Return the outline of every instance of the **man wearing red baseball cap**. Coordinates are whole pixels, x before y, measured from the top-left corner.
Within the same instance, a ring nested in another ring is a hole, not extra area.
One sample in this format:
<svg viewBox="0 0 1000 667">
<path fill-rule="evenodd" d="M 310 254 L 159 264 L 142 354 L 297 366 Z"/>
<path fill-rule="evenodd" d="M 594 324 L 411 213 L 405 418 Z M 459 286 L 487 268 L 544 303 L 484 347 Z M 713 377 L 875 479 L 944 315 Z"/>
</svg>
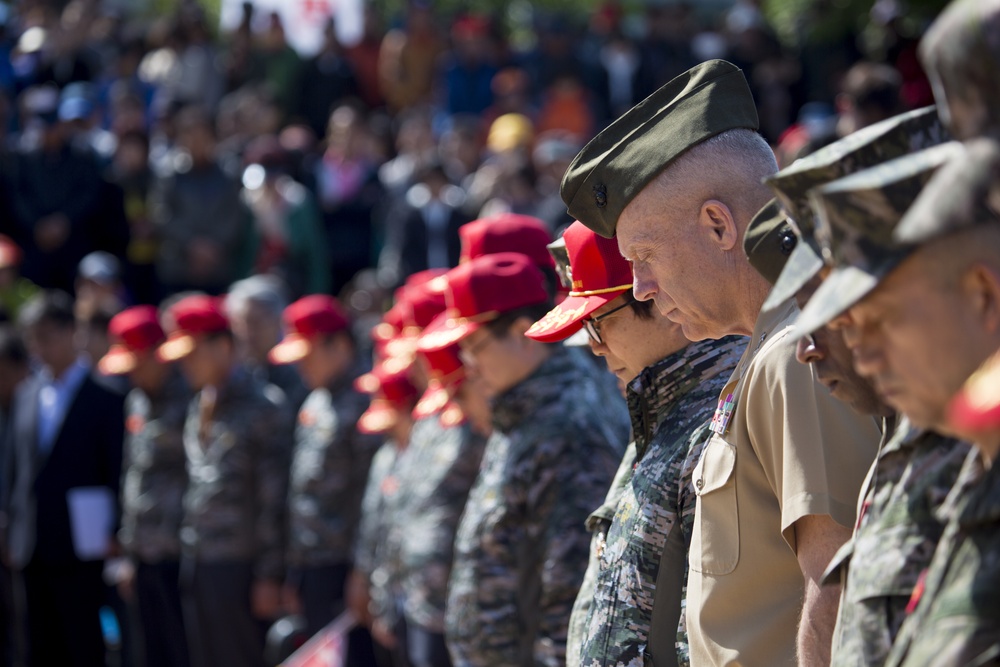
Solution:
<svg viewBox="0 0 1000 667">
<path fill-rule="evenodd" d="M 543 221 L 532 216 L 510 213 L 505 213 L 478 219 L 468 223 L 458 229 L 461 242 L 460 263 L 464 263 L 480 257 L 499 253 L 516 252 L 527 256 L 543 273 L 547 290 L 554 296 L 559 284 L 555 274 L 555 264 L 547 249 L 547 245 L 551 242 L 551 233 Z"/>
<path fill-rule="evenodd" d="M 364 626 L 371 627 L 371 634 L 377 641 L 375 648 L 379 657 L 378 664 L 406 664 L 403 659 L 405 648 L 399 643 L 396 632 L 396 611 L 394 594 L 390 589 L 393 564 L 389 558 L 389 542 L 396 518 L 400 513 L 401 466 L 410 444 L 413 425 L 412 411 L 419 397 L 419 391 L 412 380 L 412 360 L 388 359 L 355 381 L 355 388 L 372 396 L 368 409 L 361 416 L 356 426 L 360 432 L 381 435 L 385 439 L 372 460 L 362 500 L 361 515 L 354 552 L 354 568 L 349 576 L 346 594 L 348 607 Z"/>
<path fill-rule="evenodd" d="M 736 338 L 689 343 L 679 326 L 653 310 L 651 303 L 633 299 L 631 267 L 619 252 L 616 240 L 602 237 L 575 221 L 564 233 L 572 292 L 526 332 L 527 337 L 545 341 L 564 340 L 582 328 L 587 331 L 592 349 L 626 387 L 634 437 L 605 504 L 587 520 L 595 535 L 592 563 L 571 617 L 568 664 L 628 664 L 650 658 L 658 665 L 687 665 L 687 643 L 685 634 L 665 630 L 679 627 L 686 574 L 685 564 L 696 500 L 690 474 L 699 459 L 719 392 L 742 353 L 744 343 Z"/>
<path fill-rule="evenodd" d="M 98 370 L 107 375 L 127 375 L 133 387 L 125 399 L 126 429 L 123 460 L 122 515 L 118 539 L 131 565 L 122 571 L 119 586 L 125 599 L 134 599 L 137 605 L 143 642 L 147 655 L 159 665 L 185 667 L 190 664 L 183 622 L 179 584 L 181 547 L 180 536 L 184 492 L 188 483 L 183 435 L 187 412 L 193 393 L 174 367 L 159 360 L 156 353 L 158 347 L 166 338 L 154 306 L 136 306 L 115 315 L 109 323 L 108 333 L 112 343 L 108 353 L 98 362 Z"/>
<path fill-rule="evenodd" d="M 357 431 L 358 420 L 369 406 L 369 397 L 353 388 L 353 382 L 363 372 L 346 312 L 337 300 L 327 295 L 309 295 L 289 305 L 283 312 L 285 336 L 268 354 L 272 364 L 295 364 L 310 392 L 299 411 L 292 454 L 288 508 L 288 588 L 306 620 L 306 632 L 312 636 L 333 620 L 336 610 L 344 605 L 345 582 L 351 566 L 352 549 L 358 524 L 364 482 L 380 439 Z M 365 631 L 351 633 L 347 664 L 362 666 L 361 656 L 371 652 L 370 639 Z"/>
<path fill-rule="evenodd" d="M 182 583 L 185 622 L 192 661 L 196 664 L 219 664 L 260 667 L 264 644 L 263 621 L 273 620 L 279 612 L 280 588 L 284 575 L 284 513 L 287 496 L 288 460 L 293 434 L 291 411 L 279 389 L 255 380 L 238 362 L 232 334 L 218 298 L 198 294 L 181 299 L 168 310 L 176 329 L 157 350 L 162 361 L 179 361 L 183 374 L 196 392 L 185 424 L 184 441 L 190 479 L 184 502 L 185 513 L 182 525 Z"/>
<path fill-rule="evenodd" d="M 422 350 L 436 350 L 458 343 L 469 372 L 480 377 L 493 398 L 493 432 L 487 444 L 480 474 L 472 490 L 457 535 L 445 630 L 449 648 L 458 665 L 562 664 L 565 660 L 567 622 L 586 567 L 589 539 L 583 524 L 589 511 L 601 502 L 628 439 L 624 404 L 606 401 L 593 373 L 573 359 L 566 347 L 550 346 L 523 335 L 552 305 L 539 269 L 523 254 L 501 253 L 472 259 L 449 272 L 446 299 L 449 309 L 427 328 L 419 343 Z"/>
</svg>

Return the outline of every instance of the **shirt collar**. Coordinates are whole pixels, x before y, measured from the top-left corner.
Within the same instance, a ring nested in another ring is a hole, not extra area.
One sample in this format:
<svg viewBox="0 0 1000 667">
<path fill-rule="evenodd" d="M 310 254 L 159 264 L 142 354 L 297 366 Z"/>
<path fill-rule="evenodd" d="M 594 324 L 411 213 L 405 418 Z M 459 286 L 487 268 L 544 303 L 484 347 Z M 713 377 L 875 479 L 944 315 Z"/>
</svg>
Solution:
<svg viewBox="0 0 1000 667">
<path fill-rule="evenodd" d="M 720 340 L 707 340 L 693 343 L 644 369 L 627 387 L 627 399 L 637 450 L 643 452 L 663 419 L 669 415 L 683 398 L 712 378 L 724 373 L 730 373 L 742 354 L 747 339 L 741 337 L 728 337 Z"/>
</svg>

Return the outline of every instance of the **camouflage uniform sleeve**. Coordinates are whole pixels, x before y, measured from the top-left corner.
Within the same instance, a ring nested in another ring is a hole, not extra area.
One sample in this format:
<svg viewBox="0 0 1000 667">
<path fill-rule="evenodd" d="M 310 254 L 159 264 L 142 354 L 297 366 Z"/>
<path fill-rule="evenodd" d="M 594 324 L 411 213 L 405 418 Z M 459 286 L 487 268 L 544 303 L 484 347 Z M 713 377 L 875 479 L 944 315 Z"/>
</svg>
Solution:
<svg viewBox="0 0 1000 667">
<path fill-rule="evenodd" d="M 526 477 L 528 519 L 527 523 L 528 543 L 537 544 L 537 563 L 529 563 L 528 568 L 537 568 L 538 583 L 537 610 L 538 620 L 533 652 L 535 664 L 553 667 L 565 665 L 568 622 L 587 567 L 591 536 L 583 524 L 594 504 L 607 491 L 610 471 L 616 469 L 618 462 L 613 448 L 581 436 L 573 442 L 554 440 L 534 445 L 536 455 L 531 467 L 531 476 Z"/>
<path fill-rule="evenodd" d="M 588 615 L 593 603 L 601 554 L 605 544 L 606 536 L 619 502 L 631 479 L 636 457 L 636 447 L 633 441 L 628 447 L 605 499 L 605 503 L 588 517 L 586 527 L 592 535 L 587 569 L 572 609 L 569 624 L 567 642 L 567 665 L 579 665 L 581 658 L 581 649 L 587 634 L 586 628 Z"/>
<path fill-rule="evenodd" d="M 293 421 L 290 408 L 285 401 L 268 393 L 268 402 L 263 405 L 252 433 L 256 439 L 256 472 L 258 513 L 255 529 L 258 554 L 255 563 L 255 577 L 263 579 L 281 580 L 284 575 L 284 529 L 289 467 L 289 454 L 292 448 L 293 434 Z"/>
<path fill-rule="evenodd" d="M 382 493 L 381 486 L 385 475 L 393 457 L 393 444 L 387 441 L 381 445 L 372 460 L 362 500 L 358 533 L 354 550 L 354 567 L 365 575 L 366 579 L 370 577 L 375 567 L 375 559 L 379 536 L 380 510 Z"/>
</svg>

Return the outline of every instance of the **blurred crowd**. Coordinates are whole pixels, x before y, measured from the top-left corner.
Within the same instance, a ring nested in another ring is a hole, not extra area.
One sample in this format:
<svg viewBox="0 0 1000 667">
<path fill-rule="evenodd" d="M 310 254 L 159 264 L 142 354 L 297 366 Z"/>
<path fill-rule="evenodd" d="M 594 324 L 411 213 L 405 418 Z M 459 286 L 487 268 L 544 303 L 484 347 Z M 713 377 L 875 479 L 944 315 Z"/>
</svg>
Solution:
<svg viewBox="0 0 1000 667">
<path fill-rule="evenodd" d="M 98 0 L 28 1 L 0 5 L 0 125 L 3 129 L 1 228 L 23 251 L 20 275 L 42 287 L 72 290 L 76 265 L 89 251 L 104 250 L 121 261 L 125 303 L 157 303 L 172 293 L 192 288 L 220 294 L 236 279 L 263 272 L 281 277 L 291 295 L 359 288 L 366 294 L 350 307 L 384 303 L 384 293 L 418 270 L 452 265 L 458 256 L 455 230 L 462 222 L 504 211 L 537 215 L 555 232 L 570 222 L 557 195 L 558 180 L 580 147 L 615 117 L 697 62 L 724 57 L 746 70 L 761 113 L 763 134 L 786 161 L 871 122 L 931 102 L 930 89 L 915 59 L 916 40 L 899 28 L 905 7 L 882 0 L 870 20 L 880 36 L 879 62 L 867 60 L 852 37 L 817 50 L 784 48 L 755 0 L 742 0 L 725 12 L 705 16 L 689 4 L 656 3 L 631 14 L 611 1 L 583 19 L 537 11 L 527 26 L 530 39 L 507 39 L 502 16 L 442 16 L 430 4 L 411 2 L 400 17 L 380 16 L 369 7 L 360 42 L 343 46 L 330 20 L 320 52 L 304 58 L 289 45 L 279 15 L 261 15 L 248 3 L 237 29 L 219 34 L 196 2 L 184 0 L 171 15 L 152 19 L 104 9 Z"/>
</svg>

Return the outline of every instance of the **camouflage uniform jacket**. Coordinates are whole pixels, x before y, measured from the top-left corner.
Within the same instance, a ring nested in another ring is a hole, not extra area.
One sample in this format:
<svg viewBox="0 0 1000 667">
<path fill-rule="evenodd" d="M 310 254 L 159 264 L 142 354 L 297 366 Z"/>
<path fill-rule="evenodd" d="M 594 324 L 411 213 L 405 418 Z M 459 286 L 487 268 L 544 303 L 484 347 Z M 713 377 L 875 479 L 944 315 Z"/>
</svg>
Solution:
<svg viewBox="0 0 1000 667">
<path fill-rule="evenodd" d="M 586 572 L 571 613 L 568 632 L 567 647 L 567 665 L 579 665 L 582 647 L 586 635 L 587 621 L 594 596 L 600 564 L 600 558 L 606 543 L 606 537 L 619 502 L 630 482 L 636 458 L 636 446 L 634 440 L 628 446 L 603 504 L 588 517 L 586 523 L 587 530 L 592 534 L 588 564 Z"/>
<path fill-rule="evenodd" d="M 387 530 L 384 513 L 386 490 L 392 490 L 395 486 L 392 476 L 399 451 L 394 441 L 386 440 L 379 448 L 372 459 L 362 500 L 360 521 L 354 552 L 354 567 L 370 578 L 375 569 L 380 550 L 380 545 L 384 544 Z"/>
<path fill-rule="evenodd" d="M 628 437 L 625 405 L 603 401 L 596 380 L 561 347 L 553 347 L 550 357 L 529 377 L 494 400 L 494 433 L 488 440 L 479 477 L 472 490 L 457 535 L 446 617 L 446 637 L 456 667 L 477 666 L 544 665 L 554 667 L 564 665 L 568 618 L 586 568 L 589 539 L 583 521 L 606 493 Z"/>
<path fill-rule="evenodd" d="M 581 665 L 602 667 L 606 665 L 687 664 L 686 633 L 679 633 L 685 577 L 684 564 L 672 569 L 668 578 L 660 577 L 661 556 L 667 553 L 680 554 L 679 563 L 685 563 L 694 517 L 696 495 L 690 479 L 706 439 L 707 424 L 715 410 L 717 398 L 743 352 L 745 339 L 729 339 L 693 343 L 642 371 L 629 385 L 627 398 L 636 441 L 637 461 L 629 484 L 618 505 L 600 560 L 597 583 L 581 657 Z M 654 632 L 661 637 L 678 636 L 678 642 L 657 642 L 650 635 L 654 619 L 657 625 Z M 656 648 L 668 655 L 656 655 Z"/>
<path fill-rule="evenodd" d="M 939 512 L 939 516 L 947 525 L 931 563 L 911 599 L 911 615 L 906 619 L 886 663 L 887 667 L 945 665 L 1000 666 L 1000 467 L 995 464 L 985 470 L 978 450 L 970 454 L 953 490 Z"/>
<path fill-rule="evenodd" d="M 403 607 L 407 622 L 437 633 L 443 633 L 448 583 L 452 565 L 455 535 L 472 486 L 477 477 L 485 445 L 485 438 L 474 433 L 468 423 L 452 426 L 442 425 L 439 413 L 417 421 L 414 427 L 401 474 L 399 512 L 392 524 L 398 534 L 390 540 L 398 543 L 399 592 L 403 599 Z"/>
<path fill-rule="evenodd" d="M 184 551 L 199 560 L 211 562 L 230 561 L 253 561 L 255 577 L 281 580 L 284 575 L 284 520 L 293 425 L 292 414 L 278 388 L 255 381 L 241 368 L 234 372 L 227 383 L 217 389 L 215 404 L 209 424 L 202 424 L 200 400 L 203 390 L 192 400 L 185 425 L 184 441 L 188 462 L 189 484 L 184 500 L 185 513 L 181 535 Z"/>
<path fill-rule="evenodd" d="M 319 388 L 310 393 L 299 412 L 291 464 L 289 498 L 289 565 L 297 567 L 309 567 L 347 563 L 351 560 L 364 483 L 372 457 L 379 443 L 378 439 L 356 432 L 356 422 L 368 405 L 368 398 L 353 389 L 352 382 L 357 373 L 350 372 L 344 375 L 327 388 Z"/>
<path fill-rule="evenodd" d="M 927 567 L 944 530 L 944 524 L 935 514 L 953 486 L 969 450 L 969 446 L 931 432 L 914 429 L 904 420 L 879 454 L 862 505 L 853 538 L 842 547 L 831 561 L 827 576 L 842 582 L 843 587 L 834 640 L 831 665 L 849 667 L 883 665 L 905 618 L 907 604 L 921 574 Z"/>
<path fill-rule="evenodd" d="M 124 477 L 122 489 L 122 524 L 118 536 L 123 549 L 131 556 L 145 562 L 176 561 L 180 555 L 180 530 L 183 513 L 183 498 L 187 484 L 186 458 L 183 437 L 185 419 L 192 392 L 179 374 L 173 374 L 158 394 L 151 396 L 138 389 L 133 389 L 126 398 L 126 436 L 124 450 Z"/>
</svg>

